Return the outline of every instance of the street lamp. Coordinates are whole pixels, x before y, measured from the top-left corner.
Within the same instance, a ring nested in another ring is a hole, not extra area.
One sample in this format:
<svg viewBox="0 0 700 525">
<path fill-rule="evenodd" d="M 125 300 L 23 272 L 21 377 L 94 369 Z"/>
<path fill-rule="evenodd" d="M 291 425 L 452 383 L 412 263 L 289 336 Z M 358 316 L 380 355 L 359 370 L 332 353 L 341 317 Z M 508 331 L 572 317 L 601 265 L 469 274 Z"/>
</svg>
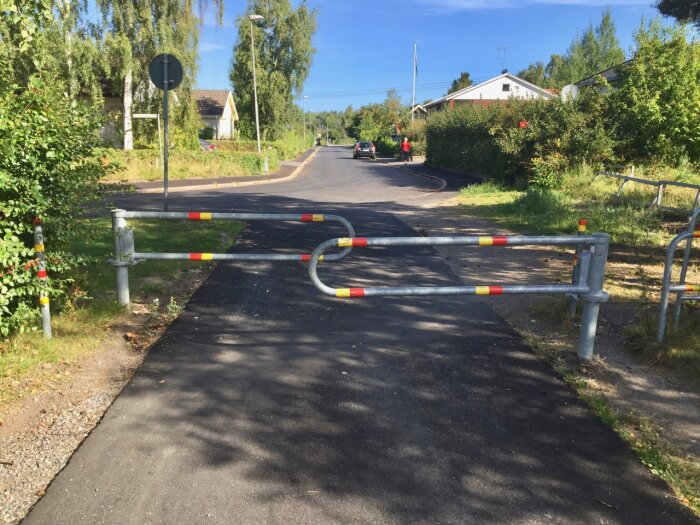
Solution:
<svg viewBox="0 0 700 525">
<path fill-rule="evenodd" d="M 254 44 L 253 25 L 253 21 L 264 20 L 262 15 L 253 14 L 249 15 L 250 25 L 251 45 L 252 63 L 253 71 L 254 93 L 255 116 L 256 126 L 257 148 L 259 156 L 261 153 L 261 148 L 259 124 L 256 77 L 255 54 Z M 267 158 L 265 158 L 264 172 L 267 173 Z"/>
<path fill-rule="evenodd" d="M 305 137 L 306 135 L 305 114 L 305 100 L 309 98 L 308 96 L 302 96 L 303 116 L 303 139 L 304 149 L 306 146 L 306 141 Z"/>
</svg>

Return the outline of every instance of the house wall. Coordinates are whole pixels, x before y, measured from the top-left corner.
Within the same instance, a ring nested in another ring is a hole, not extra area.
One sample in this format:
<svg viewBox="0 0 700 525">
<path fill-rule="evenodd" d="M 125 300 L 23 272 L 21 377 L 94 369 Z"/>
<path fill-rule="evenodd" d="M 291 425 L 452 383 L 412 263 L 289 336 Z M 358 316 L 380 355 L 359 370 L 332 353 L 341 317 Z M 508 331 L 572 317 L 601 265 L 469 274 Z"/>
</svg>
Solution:
<svg viewBox="0 0 700 525">
<path fill-rule="evenodd" d="M 455 100 L 477 100 L 481 99 L 486 100 L 506 100 L 512 97 L 534 99 L 543 98 L 539 93 L 520 83 L 509 78 L 500 78 L 478 88 L 455 98 Z M 503 85 L 507 83 L 510 87 L 510 91 L 503 91 Z"/>
</svg>

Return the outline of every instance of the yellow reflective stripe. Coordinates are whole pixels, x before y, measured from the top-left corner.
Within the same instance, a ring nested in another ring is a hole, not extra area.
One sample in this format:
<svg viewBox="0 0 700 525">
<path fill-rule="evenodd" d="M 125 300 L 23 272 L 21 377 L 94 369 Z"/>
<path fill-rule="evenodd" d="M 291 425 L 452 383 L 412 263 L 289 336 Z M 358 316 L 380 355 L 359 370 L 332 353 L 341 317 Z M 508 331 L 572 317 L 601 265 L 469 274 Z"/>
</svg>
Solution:
<svg viewBox="0 0 700 525">
<path fill-rule="evenodd" d="M 579 225 L 578 227 L 578 231 L 580 232 L 584 232 L 587 231 L 587 226 L 585 225 Z"/>
<path fill-rule="evenodd" d="M 34 246 L 36 252 L 44 252 L 45 248 L 44 249 L 44 244 L 36 244 L 35 247 Z"/>
<path fill-rule="evenodd" d="M 200 214 L 200 220 L 211 220 L 212 218 L 212 213 L 210 212 L 203 212 L 201 213 Z"/>
<path fill-rule="evenodd" d="M 213 254 L 211 253 L 202 253 L 201 256 L 201 260 L 212 260 L 213 258 Z"/>
<path fill-rule="evenodd" d="M 339 239 L 338 240 L 338 247 L 352 247 L 353 243 L 353 239 L 351 238 L 341 238 Z"/>
<path fill-rule="evenodd" d="M 700 291 L 700 286 L 698 285 L 686 285 L 686 291 Z"/>
<path fill-rule="evenodd" d="M 323 222 L 325 219 L 325 215 L 321 214 L 313 214 L 312 216 L 312 220 L 315 222 Z"/>
<path fill-rule="evenodd" d="M 40 297 L 39 302 L 42 305 L 48 305 L 50 301 L 49 298 L 49 297 L 44 296 L 46 297 Z"/>
<path fill-rule="evenodd" d="M 336 289 L 336 297 L 342 297 L 347 298 L 345 297 L 350 297 L 351 293 L 351 291 L 348 287 L 343 289 Z"/>
<path fill-rule="evenodd" d="M 326 256 L 322 255 L 318 258 L 319 263 L 320 262 L 323 262 L 324 261 L 324 257 Z"/>
<path fill-rule="evenodd" d="M 477 286 L 475 287 L 475 291 L 476 295 L 489 295 L 490 291 L 489 286 Z"/>
<path fill-rule="evenodd" d="M 479 245 L 482 246 L 488 246 L 493 245 L 493 237 L 489 236 L 487 237 L 479 237 Z"/>
</svg>

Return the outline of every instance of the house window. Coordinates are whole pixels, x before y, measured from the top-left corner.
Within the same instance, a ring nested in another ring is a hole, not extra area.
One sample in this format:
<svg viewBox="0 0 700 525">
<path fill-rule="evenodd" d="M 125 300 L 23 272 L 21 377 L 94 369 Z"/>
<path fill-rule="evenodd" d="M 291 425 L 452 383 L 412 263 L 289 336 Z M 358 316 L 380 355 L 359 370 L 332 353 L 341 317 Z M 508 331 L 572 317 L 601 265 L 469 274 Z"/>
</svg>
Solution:
<svg viewBox="0 0 700 525">
<path fill-rule="evenodd" d="M 504 83 L 502 86 L 502 91 L 505 92 L 509 92 L 511 87 L 509 83 Z"/>
</svg>

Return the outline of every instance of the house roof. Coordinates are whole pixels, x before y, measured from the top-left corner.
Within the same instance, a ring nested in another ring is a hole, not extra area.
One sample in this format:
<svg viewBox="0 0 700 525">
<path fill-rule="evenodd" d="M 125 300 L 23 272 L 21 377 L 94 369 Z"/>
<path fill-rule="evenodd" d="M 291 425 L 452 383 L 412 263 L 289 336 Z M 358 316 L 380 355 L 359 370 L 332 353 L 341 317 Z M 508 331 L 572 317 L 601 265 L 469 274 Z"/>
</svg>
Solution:
<svg viewBox="0 0 700 525">
<path fill-rule="evenodd" d="M 223 115 L 224 109 L 229 100 L 232 108 L 234 119 L 238 118 L 237 111 L 232 96 L 231 91 L 227 90 L 192 90 L 193 99 L 194 98 L 201 116 L 211 116 L 220 117 Z"/>
<path fill-rule="evenodd" d="M 429 108 L 454 99 L 458 99 L 463 96 L 468 94 L 473 91 L 476 91 L 490 83 L 506 78 L 512 81 L 517 82 L 532 90 L 539 94 L 542 98 L 549 99 L 555 98 L 556 97 L 544 89 L 543 89 L 521 78 L 506 72 L 478 84 L 467 87 L 444 96 L 428 103 L 424 105 L 425 108 Z"/>
<path fill-rule="evenodd" d="M 578 87 L 583 87 L 598 84 L 598 77 L 602 77 L 609 83 L 613 83 L 619 80 L 619 70 L 631 64 L 632 58 L 620 64 L 618 64 L 610 68 L 600 71 L 595 74 L 578 81 L 574 83 Z"/>
</svg>

